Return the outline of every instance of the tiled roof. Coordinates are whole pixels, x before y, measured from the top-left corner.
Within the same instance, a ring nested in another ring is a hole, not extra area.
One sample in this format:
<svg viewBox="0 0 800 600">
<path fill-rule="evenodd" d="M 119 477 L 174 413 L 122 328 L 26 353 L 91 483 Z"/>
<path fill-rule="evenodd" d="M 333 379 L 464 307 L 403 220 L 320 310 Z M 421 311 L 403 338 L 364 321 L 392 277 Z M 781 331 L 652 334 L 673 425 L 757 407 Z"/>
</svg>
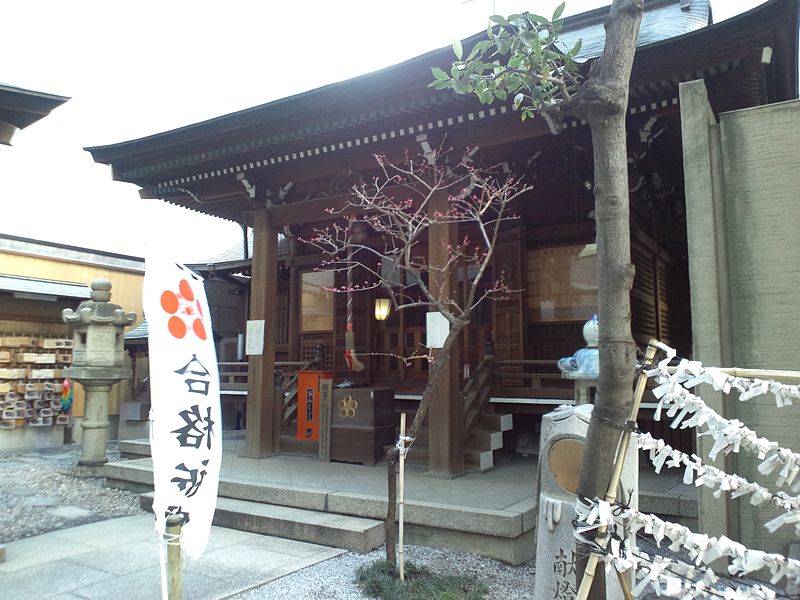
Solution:
<svg viewBox="0 0 800 600">
<path fill-rule="evenodd" d="M 14 275 L 0 275 L 0 291 L 12 292 L 16 297 L 26 297 L 30 299 L 47 299 L 66 298 L 89 299 L 90 295 L 89 287 L 84 284 L 18 276 Z"/>
<path fill-rule="evenodd" d="M 149 334 L 148 322 L 144 319 L 140 324 L 130 331 L 125 334 L 124 337 L 126 341 L 133 340 L 138 340 L 147 339 Z"/>
</svg>

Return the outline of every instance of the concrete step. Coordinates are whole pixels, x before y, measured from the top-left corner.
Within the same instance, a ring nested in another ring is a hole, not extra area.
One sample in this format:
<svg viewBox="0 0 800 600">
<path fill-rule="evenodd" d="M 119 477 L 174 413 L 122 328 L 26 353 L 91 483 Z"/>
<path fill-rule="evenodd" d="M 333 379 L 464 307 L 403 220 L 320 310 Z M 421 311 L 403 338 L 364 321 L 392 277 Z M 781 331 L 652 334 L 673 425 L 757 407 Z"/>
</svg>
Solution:
<svg viewBox="0 0 800 600">
<path fill-rule="evenodd" d="M 136 440 L 121 440 L 117 442 L 121 455 L 126 458 L 134 458 L 150 457 L 150 446 L 149 441 L 138 439 Z"/>
<path fill-rule="evenodd" d="M 464 454 L 465 468 L 471 471 L 475 471 L 483 473 L 492 470 L 494 467 L 494 454 L 492 450 L 483 450 L 467 449 Z"/>
<path fill-rule="evenodd" d="M 484 429 L 503 432 L 513 430 L 513 414 L 489 413 L 483 413 L 480 417 L 479 422 L 479 426 Z"/>
<path fill-rule="evenodd" d="M 345 549 L 356 553 L 366 553 L 382 545 L 384 541 L 384 524 L 378 520 L 242 500 L 218 497 L 213 524 L 222 527 Z M 153 493 L 140 494 L 140 502 L 143 509 L 152 511 Z"/>
<path fill-rule="evenodd" d="M 488 450 L 497 450 L 503 447 L 503 432 L 498 430 L 489 430 L 477 427 L 472 430 L 469 438 L 466 442 L 466 448 L 470 450 L 477 450 L 481 451 Z"/>
<path fill-rule="evenodd" d="M 520 564 L 533 557 L 535 518 L 533 497 L 502 509 L 488 509 L 418 500 L 406 498 L 406 511 L 405 538 L 407 543 L 447 548 L 455 548 L 470 552 L 476 552 L 512 564 Z M 387 510 L 385 493 L 371 494 L 326 488 L 323 481 L 321 487 L 306 487 L 222 476 L 220 480 L 218 501 L 233 500 L 268 506 L 275 512 L 282 507 L 342 516 L 350 516 L 382 523 Z M 107 486 L 141 492 L 151 492 L 153 488 L 152 461 L 148 458 L 106 464 L 103 470 Z M 382 542 L 374 540 L 371 532 L 366 534 L 366 542 L 335 542 L 342 547 L 361 547 L 366 549 Z M 418 448 L 415 444 L 409 456 L 411 462 L 421 458 L 427 465 L 427 448 Z M 291 513 L 291 519 L 298 519 L 303 513 Z M 228 521 L 216 521 L 233 528 Z M 221 509 L 219 519 L 227 518 Z M 335 543 L 330 541 L 321 541 L 317 543 Z"/>
</svg>

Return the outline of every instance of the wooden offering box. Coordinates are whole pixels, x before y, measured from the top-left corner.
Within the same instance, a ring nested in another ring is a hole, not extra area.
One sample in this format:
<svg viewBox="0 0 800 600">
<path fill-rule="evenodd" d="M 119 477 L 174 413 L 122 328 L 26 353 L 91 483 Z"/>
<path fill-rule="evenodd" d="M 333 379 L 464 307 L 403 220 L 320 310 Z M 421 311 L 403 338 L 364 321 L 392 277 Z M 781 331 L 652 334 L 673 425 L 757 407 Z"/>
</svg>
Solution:
<svg viewBox="0 0 800 600">
<path fill-rule="evenodd" d="M 331 460 L 361 463 L 372 467 L 384 458 L 384 446 L 395 443 L 394 391 L 389 389 L 355 388 L 334 389 L 331 411 Z"/>
</svg>

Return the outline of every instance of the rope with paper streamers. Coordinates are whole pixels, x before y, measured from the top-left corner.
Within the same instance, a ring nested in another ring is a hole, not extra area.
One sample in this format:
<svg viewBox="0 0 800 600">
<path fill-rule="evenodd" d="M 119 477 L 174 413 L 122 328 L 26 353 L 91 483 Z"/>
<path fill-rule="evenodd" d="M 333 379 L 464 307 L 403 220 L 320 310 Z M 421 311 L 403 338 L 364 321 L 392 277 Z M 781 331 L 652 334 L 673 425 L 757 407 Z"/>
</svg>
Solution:
<svg viewBox="0 0 800 600">
<path fill-rule="evenodd" d="M 704 367 L 701 362 L 681 359 L 678 365 L 670 368 L 668 364 L 677 354 L 676 350 L 658 341 L 656 346 L 666 353 L 666 358 L 658 363 L 656 368 L 647 372 L 649 377 L 659 375 L 665 378 L 680 382 L 685 388 L 692 388 L 703 383 L 709 384 L 717 391 L 721 391 L 725 393 L 738 392 L 740 401 L 746 401 L 754 397 L 769 393 L 773 395 L 778 407 L 792 405 L 794 400 L 800 400 L 800 385 L 785 384 L 779 381 L 751 378 L 736 376 L 726 373 L 727 369 L 720 369 L 712 367 Z"/>
<path fill-rule="evenodd" d="M 800 562 L 781 555 L 750 549 L 723 536 L 717 538 L 695 533 L 681 525 L 664 521 L 621 505 L 595 499 L 590 502 L 583 499 L 577 503 L 576 536 L 580 547 L 606 528 L 606 534 L 599 550 L 608 569 L 615 568 L 620 571 L 634 570 L 638 580 L 632 594 L 639 595 L 649 586 L 659 595 L 681 598 L 737 598 L 770 599 L 778 597 L 776 591 L 762 584 L 744 581 L 730 587 L 719 581 L 710 564 L 724 557 L 728 559 L 728 573 L 741 577 L 763 569 L 769 572 L 772 586 L 784 581 L 788 593 L 797 593 L 800 588 Z M 765 476 L 778 470 L 777 485 L 791 487 L 794 492 L 800 491 L 800 454 L 761 437 L 738 420 L 726 420 L 687 389 L 705 383 L 726 394 L 737 393 L 741 402 L 765 394 L 772 394 L 778 407 L 791 406 L 794 400 L 800 400 L 800 387 L 770 380 L 731 375 L 730 370 L 741 374 L 745 371 L 708 368 L 695 361 L 681 360 L 676 367 L 668 367 L 677 354 L 671 347 L 658 342 L 657 347 L 665 353 L 665 358 L 645 374 L 659 383 L 652 393 L 659 400 L 654 419 L 660 420 L 664 412 L 671 420 L 671 428 L 705 427 L 698 435 L 712 437 L 714 443 L 709 455 L 713 460 L 721 453 L 747 451 L 755 453 L 761 461 L 757 469 Z M 683 483 L 712 488 L 717 499 L 727 492 L 734 498 L 749 495 L 751 505 L 771 505 L 785 512 L 764 525 L 772 533 L 785 524 L 793 524 L 800 536 L 800 498 L 781 491 L 773 492 L 761 485 L 703 463 L 700 457 L 684 453 L 645 433 L 634 431 L 639 448 L 648 452 L 657 474 L 663 467 L 684 468 Z M 659 546 L 667 539 L 671 551 L 685 550 L 693 564 L 664 556 L 651 556 L 635 547 L 635 539 L 640 532 L 651 536 Z"/>
<path fill-rule="evenodd" d="M 777 477 L 777 486 L 790 486 L 793 492 L 800 492 L 800 481 L 795 481 L 800 473 L 800 454 L 761 437 L 737 419 L 729 420 L 722 417 L 686 388 L 709 382 L 719 391 L 728 392 L 734 389 L 741 390 L 740 400 L 755 397 L 761 390 L 766 389 L 775 395 L 778 406 L 790 406 L 792 398 L 799 399 L 798 386 L 788 386 L 777 382 L 749 380 L 727 376 L 713 369 L 703 368 L 699 362 L 682 360 L 671 374 L 668 364 L 676 355 L 676 350 L 659 342 L 658 347 L 666 353 L 665 359 L 659 362 L 657 368 L 647 371 L 647 376 L 655 379 L 659 385 L 652 392 L 659 401 L 653 417 L 659 421 L 665 406 L 667 417 L 672 419 L 671 428 L 705 427 L 708 429 L 697 436 L 711 436 L 715 442 L 708 456 L 713 460 L 721 453 L 739 452 L 743 449 L 755 453 L 762 462 L 758 466 L 759 473 L 769 475 L 780 468 Z"/>
<path fill-rule="evenodd" d="M 583 539 L 602 527 L 606 527 L 611 538 L 602 560 L 610 567 L 622 571 L 634 568 L 638 580 L 633 592 L 634 596 L 641 594 L 648 585 L 652 585 L 657 594 L 685 599 L 707 597 L 777 599 L 776 591 L 762 585 L 742 586 L 723 593 L 713 587 L 719 581 L 710 564 L 721 558 L 728 558 L 728 573 L 734 576 L 745 576 L 765 568 L 770 574 L 770 584 L 775 585 L 786 579 L 787 587 L 796 589 L 800 582 L 800 562 L 780 555 L 751 549 L 724 536 L 716 537 L 695 533 L 684 526 L 662 520 L 655 516 L 595 499 L 591 502 L 577 501 L 576 536 Z M 640 531 L 651 536 L 660 547 L 663 540 L 669 540 L 669 549 L 674 552 L 684 550 L 695 564 L 690 564 L 666 557 L 653 557 L 635 548 L 633 542 Z"/>
<path fill-rule="evenodd" d="M 415 440 L 415 438 L 406 436 L 404 435 L 400 435 L 396 444 L 396 447 L 400 455 L 406 456 L 411 446 Z"/>
<path fill-rule="evenodd" d="M 730 493 L 732 499 L 750 494 L 750 505 L 761 506 L 769 504 L 787 513 L 774 518 L 763 526 L 772 534 L 783 525 L 794 523 L 796 534 L 800 536 L 800 497 L 789 495 L 781 491 L 774 493 L 759 484 L 750 481 L 736 474 L 730 474 L 710 465 L 705 465 L 697 455 L 689 455 L 666 444 L 663 440 L 653 438 L 649 433 L 636 433 L 639 448 L 647 452 L 657 474 L 665 465 L 669 468 L 684 468 L 683 483 L 687 485 L 704 486 L 714 490 L 713 497 L 720 498 L 724 492 Z"/>
</svg>

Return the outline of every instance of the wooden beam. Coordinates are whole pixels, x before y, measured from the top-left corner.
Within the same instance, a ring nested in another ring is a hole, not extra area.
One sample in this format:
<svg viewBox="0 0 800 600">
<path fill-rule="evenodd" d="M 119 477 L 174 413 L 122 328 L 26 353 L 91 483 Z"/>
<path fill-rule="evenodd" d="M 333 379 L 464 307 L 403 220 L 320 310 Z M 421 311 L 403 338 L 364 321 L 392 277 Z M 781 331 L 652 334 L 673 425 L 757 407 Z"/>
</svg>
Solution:
<svg viewBox="0 0 800 600">
<path fill-rule="evenodd" d="M 433 350 L 434 360 L 445 360 L 442 374 L 438 384 L 433 393 L 429 410 L 429 471 L 434 475 L 448 477 L 460 475 L 464 470 L 464 406 L 463 399 L 459 393 L 459 343 L 452 346 L 449 356 L 444 356 L 440 350 Z M 430 227 L 428 249 L 430 265 L 435 268 L 448 262 L 448 247 L 456 242 L 458 235 L 457 226 L 453 224 L 435 224 Z M 451 276 L 447 280 L 436 282 L 432 281 L 431 286 L 434 294 L 442 293 L 448 295 L 457 293 L 457 284 Z M 429 211 L 445 213 L 449 210 L 447 193 L 443 191 L 438 193 L 432 198 Z"/>
<path fill-rule="evenodd" d="M 309 200 L 298 201 L 281 205 L 273 205 L 269 209 L 271 223 L 278 228 L 289 225 L 329 221 L 334 217 L 327 211 L 343 209 L 352 198 L 351 193 L 326 196 Z"/>
<path fill-rule="evenodd" d="M 263 207 L 253 211 L 254 235 L 254 248 L 250 305 L 250 320 L 264 321 L 263 351 L 261 355 L 250 355 L 248 361 L 248 390 L 246 412 L 246 456 L 259 457 L 272 455 L 279 452 L 282 411 L 282 400 L 276 392 L 274 385 L 276 305 L 277 291 L 277 229 L 270 221 L 267 209 Z"/>
</svg>

